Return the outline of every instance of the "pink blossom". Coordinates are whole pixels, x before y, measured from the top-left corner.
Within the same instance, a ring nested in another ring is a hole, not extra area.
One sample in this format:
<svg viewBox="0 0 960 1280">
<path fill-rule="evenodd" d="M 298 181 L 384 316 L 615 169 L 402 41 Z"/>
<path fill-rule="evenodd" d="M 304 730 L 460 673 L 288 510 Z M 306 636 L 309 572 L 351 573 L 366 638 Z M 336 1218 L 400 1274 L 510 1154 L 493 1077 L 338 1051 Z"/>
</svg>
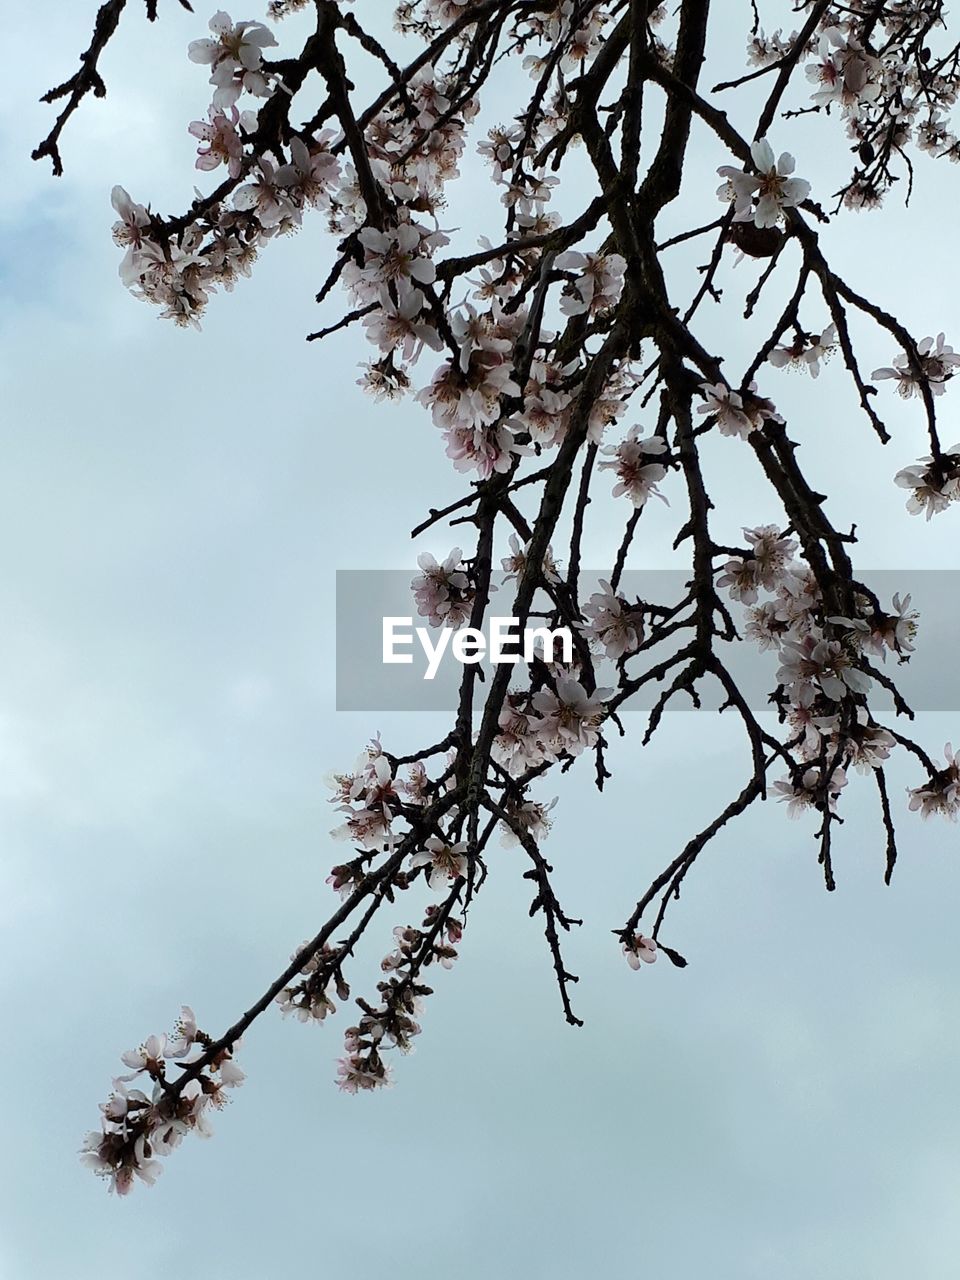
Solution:
<svg viewBox="0 0 960 1280">
<path fill-rule="evenodd" d="M 609 460 L 599 462 L 599 469 L 611 469 L 616 472 L 617 482 L 613 489 L 613 497 L 627 495 L 636 509 L 641 509 L 652 494 L 667 504 L 667 500 L 656 485 L 667 475 L 667 468 L 657 459 L 668 450 L 666 443 L 662 438 L 655 436 L 639 438 L 639 427 L 633 427 L 624 442 L 616 446 L 606 446 L 602 450 Z"/>
<path fill-rule="evenodd" d="M 560 302 L 561 311 L 566 315 L 587 314 L 599 314 L 613 307 L 621 296 L 626 265 L 625 259 L 620 254 L 594 253 L 583 253 L 568 251 L 559 255 L 554 262 L 556 269 L 575 271 L 577 275 L 570 292 L 565 293 Z"/>
<path fill-rule="evenodd" d="M 468 846 L 464 841 L 450 844 L 436 837 L 430 837 L 425 841 L 424 848 L 413 855 L 411 859 L 411 866 L 415 868 L 425 866 L 429 868 L 428 879 L 430 888 L 436 891 L 441 891 L 447 888 L 458 878 L 466 875 Z"/>
<path fill-rule="evenodd" d="M 210 107 L 208 122 L 194 121 L 189 125 L 189 132 L 207 146 L 199 147 L 196 167 L 201 170 L 210 171 L 225 163 L 232 178 L 238 178 L 242 170 L 243 147 L 236 127 L 239 121 L 239 113 L 234 106 L 221 110 Z"/>
<path fill-rule="evenodd" d="M 580 682 L 568 677 L 560 677 L 556 682 L 556 691 L 544 689 L 533 695 L 532 704 L 542 717 L 535 727 L 537 736 L 545 751 L 554 757 L 563 753 L 577 755 L 596 744 L 599 733 L 599 727 L 605 713 L 605 700 L 612 696 L 613 690 L 601 688 L 588 695 Z"/>
<path fill-rule="evenodd" d="M 765 138 L 751 144 L 751 153 L 756 172 L 750 173 L 722 165 L 717 172 L 727 180 L 718 193 L 722 199 L 733 202 L 735 206 L 734 221 L 753 221 L 758 228 L 775 226 L 783 215 L 783 211 L 801 204 L 808 197 L 811 188 L 807 181 L 791 177 L 795 166 L 794 158 L 784 151 L 777 161 L 769 143 Z"/>
</svg>

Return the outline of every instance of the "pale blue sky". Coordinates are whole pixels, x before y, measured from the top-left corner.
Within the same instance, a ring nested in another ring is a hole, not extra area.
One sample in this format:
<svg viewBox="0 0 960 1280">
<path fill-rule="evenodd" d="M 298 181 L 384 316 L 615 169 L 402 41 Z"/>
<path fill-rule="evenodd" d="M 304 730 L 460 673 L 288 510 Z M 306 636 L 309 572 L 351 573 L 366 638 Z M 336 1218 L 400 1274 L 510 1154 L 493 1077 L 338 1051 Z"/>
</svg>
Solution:
<svg viewBox="0 0 960 1280">
<path fill-rule="evenodd" d="M 171 211 L 187 202 L 194 179 L 187 126 L 206 106 L 205 78 L 181 54 L 214 5 L 191 17 L 171 3 L 155 32 L 131 11 L 127 36 L 106 64 L 110 98 L 88 104 L 63 142 L 67 176 L 57 182 L 27 157 L 49 118 L 34 100 L 73 66 L 96 6 L 50 0 L 5 17 L 13 60 L 0 89 L 0 806 L 1 992 L 7 1041 L 0 1072 L 8 1109 L 0 1170 L 0 1280 L 271 1280 L 308 1274 L 412 1277 L 453 1268 L 465 1280 L 628 1272 L 723 1280 L 949 1280 L 959 1250 L 957 828 L 902 819 L 902 856 L 892 889 L 882 887 L 883 842 L 868 780 L 850 784 L 837 845 L 838 893 L 824 894 L 809 823 L 760 809 L 709 848 L 676 909 L 669 936 L 692 963 L 631 973 L 611 936 L 641 889 L 747 771 L 732 726 L 688 715 L 668 716 L 658 747 L 640 754 L 636 734 L 613 753 L 614 780 L 600 800 L 585 768 L 564 777 L 549 851 L 564 904 L 587 923 L 567 944 L 584 1030 L 566 1028 L 516 852 L 497 853 L 454 972 L 439 974 L 414 1057 L 398 1063 L 396 1088 L 375 1097 L 347 1098 L 332 1084 L 345 1018 L 311 1029 L 267 1014 L 248 1036 L 239 1058 L 249 1077 L 208 1143 L 186 1140 L 155 1187 L 118 1202 L 75 1159 L 125 1049 L 171 1024 L 184 1001 L 216 1032 L 256 997 L 332 904 L 324 879 L 343 849 L 330 843 L 324 772 L 349 765 L 373 731 L 400 751 L 445 732 L 442 717 L 334 713 L 333 590 L 336 569 L 412 567 L 416 549 L 446 552 L 454 536 L 407 548 L 402 536 L 428 508 L 461 491 L 425 414 L 374 406 L 354 387 L 355 338 L 306 347 L 330 243 L 317 224 L 268 251 L 251 280 L 211 307 L 202 335 L 167 328 L 120 289 L 109 231 L 112 183 Z M 956 566 L 957 512 L 928 525 L 907 515 L 891 476 L 923 450 L 919 414 L 884 394 L 897 439 L 883 451 L 859 419 L 839 367 L 814 384 L 767 370 L 764 384 L 798 429 L 839 522 L 860 521 L 862 566 L 903 569 Z M 920 331 L 960 338 L 956 265 L 942 246 L 960 175 L 920 161 L 914 221 L 893 206 L 880 217 L 842 219 L 824 238 L 843 271 Z M 718 521 L 721 537 L 777 514 L 725 439 L 709 451 L 715 495 L 741 497 Z M 827 192 L 837 187 L 847 153 L 825 151 L 805 123 L 795 144 L 799 171 Z M 701 180 L 709 218 L 719 153 L 698 134 L 690 178 Z M 960 712 L 924 716 L 916 732 L 934 749 L 960 734 Z M 482 176 L 472 171 L 453 224 L 482 230 Z M 601 564 L 615 524 L 599 504 L 584 560 Z M 657 563 L 669 513 L 655 512 L 639 564 Z M 374 938 L 355 990 L 370 990 L 389 937 Z M 889 344 L 862 330 L 866 368 L 890 362 Z M 731 293 L 750 287 L 756 270 L 746 263 L 723 278 Z M 739 55 L 739 41 L 713 50 L 721 72 Z M 705 312 L 704 339 L 719 343 L 720 321 Z M 913 775 L 899 769 L 891 781 L 898 802 Z"/>
</svg>

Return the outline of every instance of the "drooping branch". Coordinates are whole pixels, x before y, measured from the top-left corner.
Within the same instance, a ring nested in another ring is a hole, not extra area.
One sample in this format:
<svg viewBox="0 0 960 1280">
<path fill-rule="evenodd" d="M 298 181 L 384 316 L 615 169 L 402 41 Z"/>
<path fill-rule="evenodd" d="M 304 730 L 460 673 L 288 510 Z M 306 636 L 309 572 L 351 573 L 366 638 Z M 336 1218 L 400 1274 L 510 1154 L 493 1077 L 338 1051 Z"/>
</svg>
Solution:
<svg viewBox="0 0 960 1280">
<path fill-rule="evenodd" d="M 487 852 L 495 832 L 522 851 L 566 1021 L 577 1026 L 560 936 L 578 922 L 561 907 L 542 846 L 552 822 L 536 789 L 587 755 L 600 790 L 624 752 L 650 743 L 677 700 L 699 707 L 717 690 L 750 763 L 745 786 L 653 878 L 616 934 L 633 968 L 662 954 L 681 967 L 685 959 L 662 939 L 668 910 L 706 846 L 757 800 L 783 800 L 789 814 L 815 813 L 818 858 L 833 889 L 838 806 L 850 769 L 873 773 L 886 838 L 885 879 L 898 856 L 884 763 L 900 748 L 926 773 L 908 802 L 925 815 L 960 810 L 960 763 L 939 764 L 874 711 L 877 690 L 910 716 L 896 683 L 873 659 L 911 652 L 917 618 L 898 596 L 889 608 L 858 580 L 851 553 L 856 532 L 837 529 L 816 475 L 797 459 L 805 425 L 778 412 L 767 386 L 786 363 L 812 372 L 836 349 L 876 437 L 890 439 L 853 339 L 851 316 L 869 316 L 904 352 L 887 376 L 924 405 L 932 456 L 899 474 L 914 510 L 941 511 L 960 496 L 960 452 L 941 448 L 934 406 L 960 362 L 942 338 L 915 340 L 907 326 L 839 275 L 830 257 L 830 218 L 766 137 L 810 104 L 826 128 L 843 118 L 859 146 L 846 202 L 865 207 L 894 181 L 898 155 L 911 167 L 903 95 L 929 116 L 917 139 L 927 143 L 960 80 L 948 53 L 919 57 L 934 31 L 925 16 L 884 5 L 805 4 L 799 35 L 762 37 L 757 12 L 747 38 L 758 69 L 722 82 L 724 111 L 701 85 L 710 31 L 730 16 L 704 0 L 683 0 L 674 16 L 649 0 L 404 0 L 397 11 L 398 40 L 369 14 L 311 0 L 318 22 L 298 51 L 272 62 L 262 55 L 275 41 L 263 24 L 217 18 L 193 55 L 212 70 L 209 119 L 191 124 L 204 172 L 225 163 L 229 176 L 178 216 L 162 218 L 116 189 L 125 283 L 179 324 L 197 324 L 217 290 L 231 288 L 273 241 L 319 210 L 336 240 L 310 291 L 328 308 L 341 287 L 347 299 L 310 339 L 350 329 L 370 350 L 361 385 L 380 400 L 416 392 L 456 469 L 471 476 L 466 494 L 427 509 L 414 538 L 447 522 L 470 538 L 440 563 L 425 553 L 412 588 L 418 615 L 432 628 L 477 635 L 507 606 L 521 629 L 542 623 L 540 647 L 513 664 L 464 665 L 451 729 L 425 749 L 389 751 L 376 739 L 334 786 L 333 801 L 353 855 L 329 875 L 342 901 L 259 999 L 218 1038 L 201 1033 L 187 1017 L 166 1056 L 183 1068 L 171 1081 L 161 1047 L 134 1058 L 157 1091 L 127 1130 L 114 1121 L 120 1091 L 87 1155 L 120 1188 L 145 1171 L 142 1139 L 166 1154 L 224 1084 L 236 1083 L 237 1041 L 273 1002 L 305 1021 L 322 1022 L 349 994 L 348 965 L 376 921 L 423 888 L 440 897 L 396 928 L 377 989 L 346 1033 L 341 1088 L 377 1089 L 389 1076 L 388 1054 L 417 1035 L 428 967 L 449 967 L 495 862 Z M 642 513 L 658 498 L 671 501 L 666 550 L 685 555 L 689 575 L 675 599 L 639 599 L 626 585 L 639 548 L 651 554 Z M 480 246 L 452 239 L 454 180 L 480 150 L 503 209 Z M 776 525 L 753 527 L 752 512 L 719 510 L 709 437 L 722 437 L 732 468 L 754 468 L 783 515 Z M 96 62 L 118 23 L 123 3 L 104 5 L 79 77 L 51 93 L 69 101 L 46 146 L 57 167 L 60 130 L 85 93 L 102 87 Z M 732 669 L 730 649 L 747 641 L 772 652 L 772 731 Z M 699 207 L 715 188 L 689 165 L 690 138 L 705 128 L 727 153 L 719 217 Z M 699 321 L 706 307 L 730 308 L 729 334 L 740 337 L 743 318 L 769 313 L 763 343 L 744 360 L 736 341 L 720 350 Z M 692 298 L 678 302 L 668 249 L 703 239 L 705 259 Z M 732 248 L 763 265 L 732 303 L 719 271 Z M 595 517 L 611 506 L 622 509 L 606 545 L 606 576 L 591 583 L 583 552 L 609 527 Z M 492 95 L 505 120 L 475 146 L 474 121 Z M 742 111 L 736 89 L 771 74 L 761 110 Z M 364 107 L 352 74 L 358 52 L 379 82 Z M 619 713 L 650 694 L 643 732 L 630 736 Z M 721 545 L 713 530 L 734 513 L 745 545 Z M 806 310 L 817 308 L 829 323 L 810 333 Z M 653 105 L 664 112 L 648 157 Z M 307 4 L 275 0 L 276 18 Z M 936 155 L 960 144 L 937 135 Z"/>
</svg>

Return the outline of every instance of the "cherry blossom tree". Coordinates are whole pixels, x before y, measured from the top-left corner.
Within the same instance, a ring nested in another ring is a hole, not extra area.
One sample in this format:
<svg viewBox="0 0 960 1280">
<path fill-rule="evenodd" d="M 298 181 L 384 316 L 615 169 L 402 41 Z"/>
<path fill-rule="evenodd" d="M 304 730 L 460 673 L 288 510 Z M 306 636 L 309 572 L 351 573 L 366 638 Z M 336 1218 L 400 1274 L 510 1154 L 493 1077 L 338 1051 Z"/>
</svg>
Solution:
<svg viewBox="0 0 960 1280">
<path fill-rule="evenodd" d="M 840 530 L 796 452 L 805 424 L 785 421 L 771 396 L 785 367 L 815 378 L 828 358 L 843 362 L 869 432 L 886 445 L 882 381 L 916 403 L 929 435 L 928 453 L 890 476 L 928 520 L 960 499 L 960 447 L 940 441 L 938 405 L 960 363 L 944 336 L 916 336 L 826 255 L 833 220 L 864 215 L 912 188 L 917 157 L 960 159 L 951 120 L 960 85 L 960 55 L 940 0 L 795 0 L 787 27 L 764 31 L 759 8 L 684 0 L 401 0 L 388 24 L 380 5 L 339 0 L 271 0 L 266 23 L 214 12 L 186 52 L 211 90 L 206 117 L 183 123 L 199 144 L 195 168 L 220 180 L 180 213 L 166 216 L 117 186 L 112 193 L 122 283 L 166 320 L 192 327 L 250 274 L 275 239 L 318 217 L 330 230 L 329 263 L 316 299 L 332 316 L 312 341 L 351 326 L 365 351 L 361 383 L 380 402 L 412 395 L 430 415 L 466 491 L 455 503 L 428 512 L 413 537 L 451 522 L 462 544 L 440 560 L 423 550 L 411 591 L 417 612 L 433 626 L 480 629 L 490 612 L 499 559 L 514 618 L 573 632 L 572 662 L 545 648 L 532 662 L 497 666 L 488 680 L 464 665 L 455 720 L 443 740 L 401 756 L 375 738 L 332 786 L 339 836 L 351 850 L 327 878 L 339 902 L 252 1006 L 219 1036 L 203 1032 L 186 1006 L 174 1030 L 129 1051 L 82 1158 L 119 1193 L 155 1178 L 163 1158 L 243 1081 L 234 1054 L 251 1024 L 274 1003 L 303 1022 L 323 1022 L 351 997 L 349 970 L 357 945 L 383 923 L 394 930 L 376 993 L 359 999 L 339 1066 L 339 1087 L 354 1093 L 386 1085 L 394 1052 L 410 1049 L 436 970 L 451 967 L 489 871 L 493 836 L 520 850 L 567 1022 L 579 1026 L 560 938 L 577 923 L 557 899 L 543 845 L 552 823 L 548 778 L 588 756 L 601 790 L 617 753 L 650 743 L 667 709 L 714 685 L 743 736 L 743 787 L 639 892 L 612 932 L 629 966 L 687 962 L 665 938 L 668 910 L 709 841 L 756 802 L 776 797 L 791 817 L 810 813 L 825 887 L 834 889 L 833 842 L 847 783 L 873 786 L 886 835 L 885 879 L 895 870 L 897 808 L 954 820 L 960 810 L 960 751 L 934 756 L 907 734 L 911 712 L 890 671 L 913 652 L 919 622 L 908 597 L 882 601 L 860 580 L 852 558 L 856 530 Z M 642 517 L 654 498 L 670 503 L 674 548 L 687 555 L 687 582 L 679 599 L 634 599 L 621 588 Z M 758 527 L 747 510 L 740 545 L 718 543 L 704 447 L 719 436 L 732 466 L 763 475 L 782 518 Z M 64 130 L 86 97 L 106 94 L 100 60 L 126 12 L 127 0 L 104 0 L 76 74 L 44 96 L 59 113 L 34 155 L 61 173 Z M 466 167 L 487 172 L 503 214 L 480 244 L 454 244 L 444 225 L 448 189 Z M 779 288 L 784 300 L 756 353 L 735 371 L 702 334 L 705 308 L 724 307 L 733 324 Z M 799 116 L 816 117 L 824 146 L 851 157 L 840 191 L 816 191 L 782 147 Z M 583 586 L 580 554 L 592 502 L 623 513 L 598 591 Z M 708 31 L 742 21 L 746 68 L 712 88 L 701 81 Z M 728 658 L 742 643 L 771 654 L 771 718 L 755 711 Z M 705 245 L 698 287 L 686 296 L 667 283 L 673 248 L 693 240 Z M 861 366 L 853 321 L 875 325 L 889 341 L 891 365 L 869 372 Z M 701 130 L 728 153 L 717 182 L 687 163 L 692 131 Z M 890 796 L 884 767 L 895 752 L 911 758 L 917 778 L 902 807 Z M 516 94 L 493 129 L 477 125 L 488 90 L 506 82 Z M 650 688 L 657 692 L 640 738 L 626 735 L 620 712 Z M 722 261 L 741 259 L 741 296 L 716 286 Z M 363 102 L 349 76 L 361 62 L 382 86 Z M 282 44 L 294 11 L 310 18 L 306 40 Z"/>
</svg>

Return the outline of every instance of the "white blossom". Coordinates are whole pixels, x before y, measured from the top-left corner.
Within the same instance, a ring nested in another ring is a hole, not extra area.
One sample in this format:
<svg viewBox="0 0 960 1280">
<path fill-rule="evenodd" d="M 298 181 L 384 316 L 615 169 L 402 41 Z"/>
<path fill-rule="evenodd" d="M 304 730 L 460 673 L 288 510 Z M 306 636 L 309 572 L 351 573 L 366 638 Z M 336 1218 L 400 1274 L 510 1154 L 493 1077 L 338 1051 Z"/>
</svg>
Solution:
<svg viewBox="0 0 960 1280">
<path fill-rule="evenodd" d="M 192 61 L 212 67 L 210 82 L 216 86 L 213 102 L 214 108 L 221 109 L 233 106 L 243 91 L 259 97 L 267 97 L 270 91 L 268 80 L 263 71 L 263 50 L 276 45 L 277 41 L 269 30 L 260 22 L 241 22 L 234 24 L 228 14 L 219 10 L 210 20 L 209 28 L 215 38 L 208 38 L 192 41 L 188 48 L 188 55 Z"/>
<path fill-rule="evenodd" d="M 430 837 L 425 841 L 424 848 L 411 856 L 411 867 L 416 868 L 423 866 L 429 867 L 428 880 L 431 890 L 441 891 L 449 887 L 458 878 L 466 875 L 468 846 L 464 841 L 451 844 L 437 837 Z"/>
<path fill-rule="evenodd" d="M 667 504 L 667 498 L 658 490 L 657 483 L 667 475 L 667 468 L 657 459 L 668 450 L 666 443 L 660 436 L 639 437 L 640 427 L 633 427 L 624 441 L 616 446 L 606 446 L 601 450 L 607 459 L 599 463 L 599 470 L 610 469 L 615 471 L 617 478 L 613 491 L 613 497 L 628 496 L 636 509 L 642 508 L 652 494 Z"/>
<path fill-rule="evenodd" d="M 568 677 L 560 677 L 556 683 L 556 691 L 544 689 L 533 695 L 532 704 L 542 717 L 534 728 L 545 751 L 554 757 L 564 752 L 575 756 L 596 744 L 599 734 L 599 727 L 605 712 L 605 700 L 612 696 L 612 690 L 601 688 L 588 695 L 580 682 Z"/>
<path fill-rule="evenodd" d="M 792 366 L 806 368 L 815 379 L 819 376 L 821 362 L 829 358 L 837 344 L 837 332 L 836 325 L 832 323 L 818 335 L 799 334 L 795 342 L 789 346 L 781 345 L 774 348 L 768 356 L 769 362 L 776 367 Z"/>
<path fill-rule="evenodd" d="M 900 470 L 895 477 L 895 484 L 912 491 L 906 505 L 908 510 L 913 514 L 924 512 L 927 520 L 948 507 L 951 503 L 960 499 L 960 443 L 943 452 L 943 463 L 936 463 L 932 456 L 922 457 L 917 464 Z"/>
<path fill-rule="evenodd" d="M 788 817 L 793 818 L 799 817 L 801 813 L 810 808 L 835 813 L 840 792 L 848 782 L 843 768 L 835 767 L 829 771 L 827 782 L 823 781 L 822 769 L 813 765 L 804 771 L 798 779 L 788 778 L 776 781 L 771 788 L 781 802 L 786 802 Z"/>
<path fill-rule="evenodd" d="M 784 210 L 800 205 L 810 194 L 810 184 L 805 180 L 791 177 L 796 165 L 793 156 L 785 152 L 776 160 L 768 140 L 762 139 L 751 145 L 751 153 L 756 173 L 750 173 L 728 166 L 721 166 L 717 173 L 727 180 L 717 193 L 722 199 L 733 202 L 735 207 L 734 221 L 752 221 L 759 228 L 775 226 L 781 219 Z"/>
</svg>

